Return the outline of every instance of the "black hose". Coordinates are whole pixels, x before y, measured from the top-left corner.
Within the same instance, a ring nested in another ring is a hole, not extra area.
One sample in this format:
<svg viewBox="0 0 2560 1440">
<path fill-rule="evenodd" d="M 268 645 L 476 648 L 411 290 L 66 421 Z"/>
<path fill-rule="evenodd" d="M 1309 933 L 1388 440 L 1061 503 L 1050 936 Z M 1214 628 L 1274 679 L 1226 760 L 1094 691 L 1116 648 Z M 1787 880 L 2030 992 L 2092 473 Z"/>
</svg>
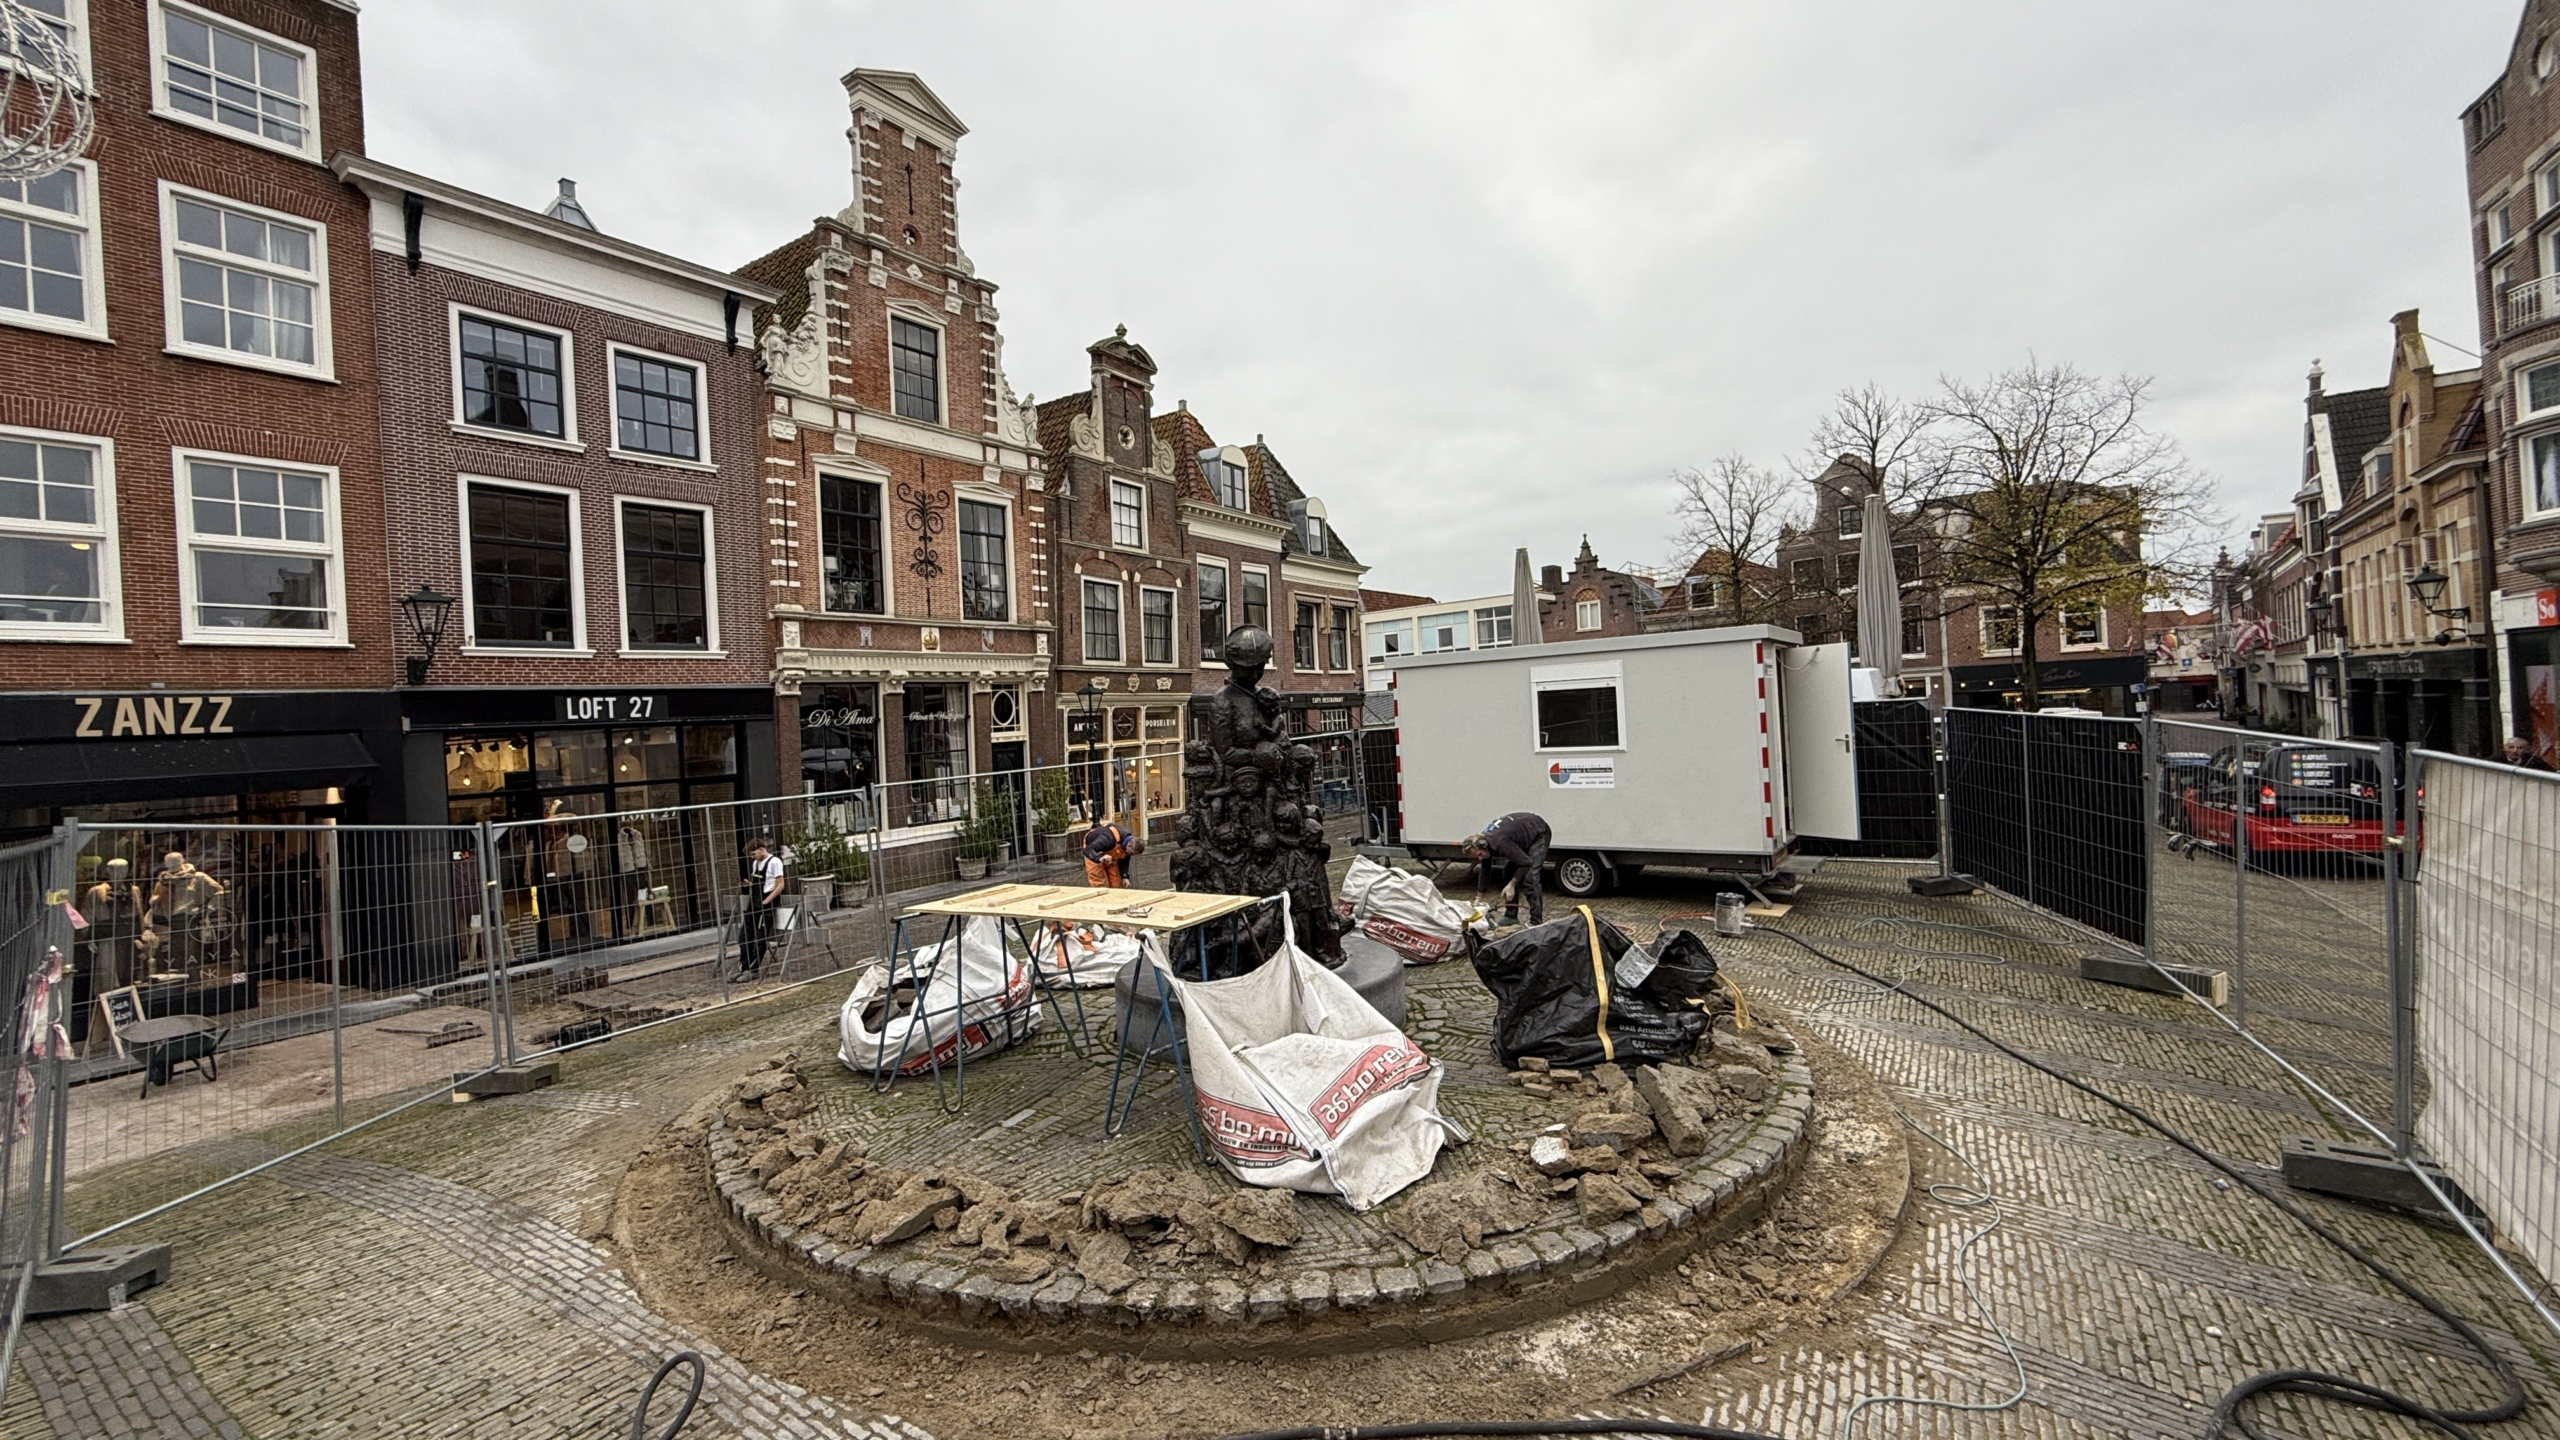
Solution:
<svg viewBox="0 0 2560 1440">
<path fill-rule="evenodd" d="M 633 1413 L 629 1434 L 630 1440 L 652 1440 L 647 1428 L 648 1410 L 664 1380 L 680 1365 L 690 1366 L 691 1378 L 681 1406 L 663 1430 L 658 1432 L 653 1440 L 673 1440 L 693 1412 L 706 1381 L 706 1367 L 701 1355 L 688 1350 L 674 1353 L 662 1364 L 646 1386 Z"/>
<path fill-rule="evenodd" d="M 2473 1326 L 2359 1246 L 2345 1238 L 2286 1196 L 2261 1183 L 2135 1106 L 2026 1055 L 1941 1006 L 1787 931 L 1758 925 L 1758 931 L 1790 941 L 1828 963 L 1911 1000 L 2015 1060 L 2126 1115 L 2191 1154 L 2278 1209 L 2444 1323 L 2479 1354 L 2482 1364 L 2504 1385 L 2505 1397 L 2496 1405 L 2471 1409 L 2442 1409 L 2359 1380 L 2312 1370 L 2296 1369 L 2263 1372 L 2235 1383 L 2217 1406 L 2204 1433 L 2207 1440 L 2220 1440 L 2234 1424 L 2251 1440 L 2267 1438 L 2239 1408 L 2249 1400 L 2263 1394 L 2288 1393 L 2311 1396 L 2417 1420 L 2459 1440 L 2473 1440 L 2465 1426 L 2517 1419 L 2527 1407 L 2527 1394 L 2518 1375 Z M 1455 1433 L 1482 1434 L 1538 1432 L 1475 1430 Z"/>
<path fill-rule="evenodd" d="M 1766 1434 L 1648 1418 L 1576 1418 L 1534 1421 L 1447 1421 L 1367 1426 L 1313 1426 L 1236 1435 L 1225 1440 L 1420 1440 L 1424 1437 L 1491 1436 L 1647 1435 L 1691 1438 L 1695 1440 L 1779 1440 Z"/>
</svg>

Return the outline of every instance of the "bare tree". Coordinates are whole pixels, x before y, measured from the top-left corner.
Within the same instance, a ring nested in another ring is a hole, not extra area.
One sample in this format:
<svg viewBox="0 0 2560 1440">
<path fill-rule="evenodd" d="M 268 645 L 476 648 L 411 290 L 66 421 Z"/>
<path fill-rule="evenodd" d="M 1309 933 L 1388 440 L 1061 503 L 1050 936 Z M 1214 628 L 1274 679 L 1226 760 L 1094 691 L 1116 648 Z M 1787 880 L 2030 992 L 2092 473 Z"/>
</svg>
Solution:
<svg viewBox="0 0 2560 1440">
<path fill-rule="evenodd" d="M 1812 480 L 1843 459 L 1862 472 L 1871 488 L 1882 491 L 1896 520 L 1915 514 L 1938 487 L 1942 472 L 1933 438 L 1934 410 L 1894 397 L 1870 382 L 1859 389 L 1839 391 L 1833 410 L 1816 422 L 1810 434 L 1808 453 L 1796 462 L 1801 479 Z"/>
<path fill-rule="evenodd" d="M 2201 574 L 2213 527 L 2209 484 L 2170 439 L 2143 424 L 2150 381 L 2137 376 L 2093 377 L 2066 364 L 2047 367 L 2033 360 L 1977 384 L 1945 379 L 1929 404 L 1936 477 L 1928 504 L 1949 586 L 1969 593 L 1970 604 L 2009 607 L 2003 622 L 2016 625 L 2022 700 L 2029 711 L 2040 703 L 2038 633 L 2045 620 L 2144 602 L 2192 586 Z"/>
<path fill-rule="evenodd" d="M 1673 478 L 1680 492 L 1674 511 L 1679 527 L 1675 542 L 1689 574 L 1710 576 L 1718 593 L 1710 607 L 1720 621 L 1742 625 L 1764 619 L 1775 604 L 1769 569 L 1782 531 L 1793 522 L 1792 481 L 1735 453 L 1716 458 L 1706 469 L 1675 470 Z"/>
</svg>

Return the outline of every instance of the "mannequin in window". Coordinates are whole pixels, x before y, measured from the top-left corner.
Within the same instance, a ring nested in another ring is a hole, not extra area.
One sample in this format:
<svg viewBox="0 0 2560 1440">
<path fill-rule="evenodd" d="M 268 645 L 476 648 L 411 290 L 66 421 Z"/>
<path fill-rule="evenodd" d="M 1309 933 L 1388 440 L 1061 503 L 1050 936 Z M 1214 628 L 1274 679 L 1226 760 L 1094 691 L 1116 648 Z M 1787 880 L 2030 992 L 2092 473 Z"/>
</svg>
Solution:
<svg viewBox="0 0 2560 1440">
<path fill-rule="evenodd" d="M 137 950 L 146 927 L 147 901 L 142 887 L 129 879 L 129 862 L 121 857 L 107 860 L 101 868 L 99 880 L 84 893 L 80 909 L 90 925 L 80 933 L 80 965 L 90 978 L 90 993 L 94 995 L 139 982 L 143 977 Z"/>
<path fill-rule="evenodd" d="M 628 936 L 637 930 L 640 899 L 649 885 L 649 840 L 638 820 L 624 820 L 615 831 L 616 887 L 616 910 L 621 933 Z"/>
<path fill-rule="evenodd" d="M 200 980 L 205 965 L 219 950 L 219 906 L 226 887 L 193 865 L 183 852 L 173 850 L 166 853 L 147 902 L 151 928 L 160 935 L 163 947 L 160 964 L 167 970 L 184 972 L 191 982 Z"/>
</svg>

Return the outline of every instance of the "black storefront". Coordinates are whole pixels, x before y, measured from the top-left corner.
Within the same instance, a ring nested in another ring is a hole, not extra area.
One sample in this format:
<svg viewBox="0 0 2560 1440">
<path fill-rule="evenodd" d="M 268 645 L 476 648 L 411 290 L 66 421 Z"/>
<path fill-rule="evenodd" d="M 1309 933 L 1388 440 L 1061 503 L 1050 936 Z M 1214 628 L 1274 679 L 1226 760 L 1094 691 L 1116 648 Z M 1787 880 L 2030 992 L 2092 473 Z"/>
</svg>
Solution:
<svg viewBox="0 0 2560 1440">
<path fill-rule="evenodd" d="M 710 923 L 718 900 L 736 890 L 741 843 L 750 833 L 773 828 L 780 817 L 746 803 L 774 796 L 773 692 L 763 687 L 641 688 L 582 687 L 570 689 L 421 689 L 400 695 L 407 731 L 403 781 L 412 815 L 461 827 L 500 825 L 496 862 L 509 953 L 522 958 L 589 949 Z M 474 932 L 466 947 L 491 948 Z"/>
<path fill-rule="evenodd" d="M 0 830 L 12 839 L 43 832 L 69 815 L 95 823 L 295 824 L 400 823 L 407 818 L 400 782 L 401 728 L 396 698 L 388 692 L 189 689 L 0 694 L 0 736 L 9 747 L 0 767 Z"/>
<path fill-rule="evenodd" d="M 2089 657 L 2063 657 L 2040 660 L 2037 665 L 2039 702 L 2046 707 L 2071 706 L 2116 716 L 2132 715 L 2134 688 L 2147 683 L 2149 666 L 2145 655 Z M 2014 663 L 1950 667 L 1951 686 L 1955 705 L 1967 708 L 2016 709 L 2023 703 L 2019 666 Z"/>
<path fill-rule="evenodd" d="M 2474 756 L 2493 755 L 2503 737 L 2495 734 L 2495 683 L 2490 671 L 2490 653 L 2485 646 L 2461 645 L 2391 654 L 2350 654 L 2343 660 L 2345 738 L 2393 741 Z"/>
</svg>

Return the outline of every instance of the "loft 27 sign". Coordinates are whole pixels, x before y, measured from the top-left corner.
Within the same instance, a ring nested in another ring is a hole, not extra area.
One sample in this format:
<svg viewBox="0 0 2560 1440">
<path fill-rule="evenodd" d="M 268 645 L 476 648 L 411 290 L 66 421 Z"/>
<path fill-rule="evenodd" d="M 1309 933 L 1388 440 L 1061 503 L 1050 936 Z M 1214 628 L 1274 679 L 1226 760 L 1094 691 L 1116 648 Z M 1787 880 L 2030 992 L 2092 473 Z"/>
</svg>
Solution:
<svg viewBox="0 0 2560 1440">
<path fill-rule="evenodd" d="M 643 693 L 608 692 L 581 694 L 564 694 L 558 697 L 558 720 L 570 723 L 614 723 L 651 721 L 663 717 L 662 696 Z"/>
</svg>

